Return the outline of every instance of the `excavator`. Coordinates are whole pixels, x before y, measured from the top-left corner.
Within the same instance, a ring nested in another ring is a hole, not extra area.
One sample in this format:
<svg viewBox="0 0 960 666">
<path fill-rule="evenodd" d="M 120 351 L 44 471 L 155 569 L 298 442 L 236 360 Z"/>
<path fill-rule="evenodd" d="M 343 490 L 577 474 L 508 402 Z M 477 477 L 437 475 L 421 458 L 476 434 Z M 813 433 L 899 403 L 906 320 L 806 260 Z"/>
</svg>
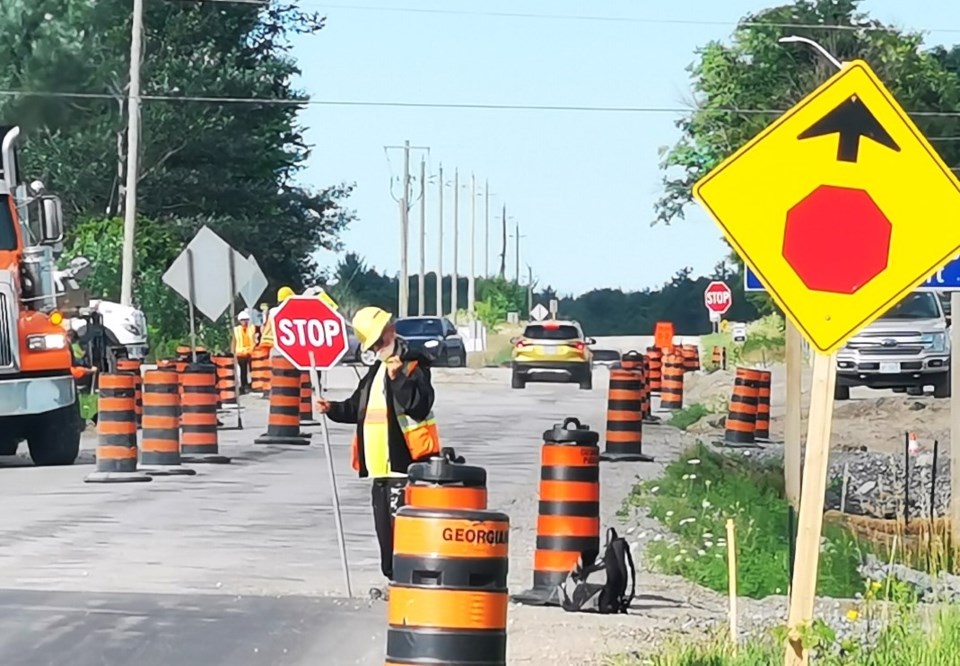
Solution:
<svg viewBox="0 0 960 666">
<path fill-rule="evenodd" d="M 59 307 L 57 283 L 79 277 L 82 272 L 89 269 L 89 261 L 76 261 L 65 271 L 57 271 L 56 259 L 63 251 L 64 225 L 60 198 L 46 191 L 40 180 L 27 184 L 21 175 L 17 145 L 20 134 L 19 126 L 0 127 L 0 285 L 0 455 L 14 455 L 21 441 L 26 441 L 32 461 L 39 466 L 71 465 L 78 456 L 83 424 L 74 380 L 71 374 L 72 356 L 64 325 L 64 314 Z"/>
</svg>

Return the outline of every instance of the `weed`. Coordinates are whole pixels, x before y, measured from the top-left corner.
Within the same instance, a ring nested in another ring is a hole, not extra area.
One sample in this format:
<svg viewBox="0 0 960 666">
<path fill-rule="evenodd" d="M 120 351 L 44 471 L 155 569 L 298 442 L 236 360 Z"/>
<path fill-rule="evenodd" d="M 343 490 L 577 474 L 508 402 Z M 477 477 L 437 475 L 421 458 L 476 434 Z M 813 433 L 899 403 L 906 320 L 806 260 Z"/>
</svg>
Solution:
<svg viewBox="0 0 960 666">
<path fill-rule="evenodd" d="M 667 424 L 681 430 L 685 430 L 706 416 L 715 412 L 707 406 L 700 403 L 696 403 L 675 412 L 674 411 Z"/>
</svg>

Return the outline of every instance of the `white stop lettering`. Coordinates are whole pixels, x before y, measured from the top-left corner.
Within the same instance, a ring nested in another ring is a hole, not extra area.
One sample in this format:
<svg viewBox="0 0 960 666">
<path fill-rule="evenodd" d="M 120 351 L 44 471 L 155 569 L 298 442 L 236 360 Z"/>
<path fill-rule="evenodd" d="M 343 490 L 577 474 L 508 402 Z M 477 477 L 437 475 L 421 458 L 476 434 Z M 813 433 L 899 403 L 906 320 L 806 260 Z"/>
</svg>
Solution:
<svg viewBox="0 0 960 666">
<path fill-rule="evenodd" d="M 297 319 L 282 319 L 278 324 L 279 341 L 285 347 L 297 346 L 302 347 L 331 347 L 341 336 L 341 323 L 335 320 Z"/>
</svg>

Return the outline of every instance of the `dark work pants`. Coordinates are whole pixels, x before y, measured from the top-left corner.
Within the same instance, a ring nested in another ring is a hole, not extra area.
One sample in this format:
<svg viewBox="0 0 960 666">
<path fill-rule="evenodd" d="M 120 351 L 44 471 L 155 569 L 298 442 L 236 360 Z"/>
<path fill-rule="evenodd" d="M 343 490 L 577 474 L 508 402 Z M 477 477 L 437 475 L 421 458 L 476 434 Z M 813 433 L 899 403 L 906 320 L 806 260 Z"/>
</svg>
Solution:
<svg viewBox="0 0 960 666">
<path fill-rule="evenodd" d="M 249 372 L 251 360 L 249 356 L 237 356 L 237 362 L 239 369 L 239 388 L 242 390 L 249 388 Z"/>
<path fill-rule="evenodd" d="M 381 560 L 381 569 L 384 576 L 391 580 L 393 576 L 393 556 L 394 518 L 398 509 L 404 505 L 405 488 L 407 482 L 406 478 L 388 478 L 374 478 L 372 488 L 372 504 L 375 528 L 380 550 Z"/>
</svg>

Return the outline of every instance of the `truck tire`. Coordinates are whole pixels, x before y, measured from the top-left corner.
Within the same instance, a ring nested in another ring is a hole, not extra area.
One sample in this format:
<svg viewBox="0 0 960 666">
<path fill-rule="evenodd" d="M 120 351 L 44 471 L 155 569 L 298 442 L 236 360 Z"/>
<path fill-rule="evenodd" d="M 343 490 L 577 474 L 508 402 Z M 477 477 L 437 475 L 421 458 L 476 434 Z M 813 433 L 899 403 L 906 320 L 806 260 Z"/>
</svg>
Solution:
<svg viewBox="0 0 960 666">
<path fill-rule="evenodd" d="M 27 437 L 30 456 L 37 467 L 72 465 L 78 457 L 83 424 L 81 419 L 79 401 L 73 404 L 48 413 L 36 416 L 31 424 Z"/>
<path fill-rule="evenodd" d="M 526 385 L 524 378 L 516 372 L 514 371 L 511 376 L 511 389 L 524 389 Z"/>
<path fill-rule="evenodd" d="M 592 372 L 588 371 L 581 379 L 579 383 L 579 388 L 582 390 L 592 390 L 593 386 L 592 377 Z"/>
<path fill-rule="evenodd" d="M 934 383 L 934 398 L 941 399 L 950 398 L 952 394 L 951 387 L 951 375 L 949 372 L 941 375 Z"/>
<path fill-rule="evenodd" d="M 16 455 L 20 440 L 16 438 L 5 437 L 7 438 L 0 438 L 0 456 L 11 456 Z"/>
<path fill-rule="evenodd" d="M 850 386 L 842 386 L 838 384 L 835 387 L 835 400 L 841 401 L 850 400 Z"/>
</svg>

